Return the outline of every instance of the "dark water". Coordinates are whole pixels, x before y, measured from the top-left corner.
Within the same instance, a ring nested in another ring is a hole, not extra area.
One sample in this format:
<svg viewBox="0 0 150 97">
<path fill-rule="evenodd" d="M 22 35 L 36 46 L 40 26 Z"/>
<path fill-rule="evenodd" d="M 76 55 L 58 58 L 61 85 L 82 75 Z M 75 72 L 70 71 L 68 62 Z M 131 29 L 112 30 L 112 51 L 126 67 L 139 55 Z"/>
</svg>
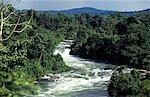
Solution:
<svg viewBox="0 0 150 97">
<path fill-rule="evenodd" d="M 107 91 L 106 90 L 94 89 L 88 89 L 90 90 L 85 90 L 78 92 L 74 92 L 61 96 L 57 96 L 60 97 L 108 97 Z"/>
</svg>

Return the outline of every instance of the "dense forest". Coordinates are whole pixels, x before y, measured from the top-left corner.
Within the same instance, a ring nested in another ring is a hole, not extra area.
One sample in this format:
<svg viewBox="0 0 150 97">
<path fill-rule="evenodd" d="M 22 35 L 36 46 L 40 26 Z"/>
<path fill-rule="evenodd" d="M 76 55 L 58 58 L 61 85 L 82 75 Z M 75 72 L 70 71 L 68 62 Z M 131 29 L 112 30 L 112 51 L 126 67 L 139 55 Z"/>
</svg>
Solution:
<svg viewBox="0 0 150 97">
<path fill-rule="evenodd" d="M 139 13 L 132 16 L 122 16 L 119 14 L 113 14 L 104 17 L 96 16 L 89 17 L 84 15 L 85 17 L 86 18 L 81 18 L 81 24 L 85 25 L 80 32 L 80 33 L 77 34 L 78 38 L 77 38 L 75 43 L 72 47 L 72 49 L 71 54 L 78 55 L 81 57 L 86 58 L 96 59 L 105 60 L 109 61 L 115 64 L 122 65 L 127 65 L 130 67 L 142 68 L 145 69 L 150 70 L 150 61 L 149 57 L 150 53 L 150 45 L 149 47 L 150 41 L 149 39 L 150 35 L 150 23 L 149 25 L 150 19 L 150 14 L 148 13 Z"/>
<path fill-rule="evenodd" d="M 114 13 L 106 16 L 83 14 L 76 14 L 72 16 L 65 15 L 62 13 L 55 14 L 43 13 L 39 13 L 35 11 L 18 11 L 14 14 L 15 9 L 10 5 L 1 5 L 0 12 L 1 12 L 0 17 L 1 26 L 0 39 L 0 96 L 3 97 L 9 96 L 8 97 L 22 96 L 28 94 L 36 94 L 36 86 L 34 83 L 37 79 L 46 74 L 51 73 L 59 73 L 67 71 L 71 69 L 64 63 L 62 58 L 59 54 L 55 56 L 53 55 L 53 51 L 56 45 L 60 42 L 65 39 L 72 39 L 76 41 L 71 48 L 71 54 L 80 56 L 80 57 L 99 60 L 106 60 L 114 64 L 121 65 L 126 65 L 129 67 L 150 70 L 150 13 L 136 13 L 131 16 L 124 16 L 119 13 Z M 150 82 L 149 75 L 143 78 L 136 71 L 132 71 L 131 74 L 125 74 L 120 71 L 111 78 L 111 82 L 108 89 L 110 95 L 115 96 L 125 94 L 122 96 L 133 95 L 143 95 L 147 97 L 150 95 L 149 91 L 150 91 L 149 85 Z M 130 92 L 129 88 L 132 89 Z M 135 82 L 135 84 L 131 84 Z M 140 90 L 142 86 L 142 90 Z M 135 87 L 131 86 L 134 85 Z"/>
</svg>

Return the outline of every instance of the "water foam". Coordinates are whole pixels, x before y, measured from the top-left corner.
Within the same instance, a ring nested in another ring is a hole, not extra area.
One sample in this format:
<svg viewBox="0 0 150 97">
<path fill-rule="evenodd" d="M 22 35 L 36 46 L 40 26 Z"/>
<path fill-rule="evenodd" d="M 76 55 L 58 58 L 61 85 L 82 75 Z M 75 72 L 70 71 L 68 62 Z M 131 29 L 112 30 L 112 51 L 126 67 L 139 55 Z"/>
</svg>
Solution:
<svg viewBox="0 0 150 97">
<path fill-rule="evenodd" d="M 102 63 L 98 63 L 93 61 L 87 60 L 77 57 L 73 56 L 69 54 L 70 50 L 69 48 L 71 43 L 69 43 L 65 42 L 61 42 L 56 48 L 54 52 L 54 55 L 60 54 L 62 57 L 65 63 L 69 66 L 75 69 L 65 73 L 63 73 L 59 75 L 60 77 L 59 79 L 53 82 L 48 83 L 48 87 L 47 91 L 43 91 L 37 96 L 42 97 L 58 97 L 58 95 L 62 94 L 66 94 L 71 92 L 80 91 L 88 89 L 100 88 L 103 84 L 107 84 L 111 77 L 113 70 L 109 69 L 110 70 L 106 70 L 102 67 L 106 67 L 104 66 L 109 64 Z M 105 89 L 107 88 L 105 85 Z M 99 66 L 101 68 L 98 68 Z M 97 65 L 98 67 L 96 67 Z"/>
</svg>

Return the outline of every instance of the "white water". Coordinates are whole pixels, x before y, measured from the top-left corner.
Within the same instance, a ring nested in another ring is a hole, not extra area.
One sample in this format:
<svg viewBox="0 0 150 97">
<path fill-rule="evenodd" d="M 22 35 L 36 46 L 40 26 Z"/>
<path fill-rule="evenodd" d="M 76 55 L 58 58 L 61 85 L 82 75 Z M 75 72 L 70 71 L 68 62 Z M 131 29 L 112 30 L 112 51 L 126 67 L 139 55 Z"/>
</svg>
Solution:
<svg viewBox="0 0 150 97">
<path fill-rule="evenodd" d="M 51 82 L 43 82 L 41 85 L 41 89 L 38 91 L 40 92 L 38 96 L 37 95 L 34 97 L 107 97 L 108 95 L 106 89 L 107 91 L 107 85 L 113 72 L 113 70 L 111 69 L 105 69 L 111 67 L 111 64 L 108 64 L 100 62 L 95 62 L 90 60 L 86 60 L 78 57 L 73 56 L 69 54 L 70 50 L 68 47 L 70 47 L 71 43 L 69 41 L 65 42 L 61 42 L 56 48 L 54 52 L 54 56 L 55 55 L 59 53 L 62 57 L 64 61 L 68 66 L 72 68 L 72 70 L 71 71 L 56 75 L 60 77 L 60 78 L 55 81 Z"/>
</svg>

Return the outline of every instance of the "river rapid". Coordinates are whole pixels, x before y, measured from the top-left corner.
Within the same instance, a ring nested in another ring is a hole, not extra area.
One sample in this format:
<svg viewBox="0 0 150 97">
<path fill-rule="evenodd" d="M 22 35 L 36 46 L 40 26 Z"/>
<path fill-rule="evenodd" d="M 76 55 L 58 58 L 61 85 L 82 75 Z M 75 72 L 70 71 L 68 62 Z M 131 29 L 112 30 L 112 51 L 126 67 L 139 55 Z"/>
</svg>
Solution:
<svg viewBox="0 0 150 97">
<path fill-rule="evenodd" d="M 72 41 L 70 40 L 65 40 L 65 41 L 60 43 L 56 48 L 54 52 L 54 55 L 59 54 L 61 55 L 65 63 L 70 67 L 71 67 L 71 70 L 67 72 L 59 74 L 56 75 L 60 77 L 56 80 L 52 81 L 47 81 L 39 82 L 39 94 L 34 96 L 35 97 L 108 97 L 107 88 L 107 86 L 110 80 L 111 76 L 113 72 L 112 67 L 114 67 L 110 64 L 102 62 L 98 62 L 90 60 L 80 58 L 69 54 L 70 50 L 69 46 L 70 47 L 72 43 Z"/>
</svg>

